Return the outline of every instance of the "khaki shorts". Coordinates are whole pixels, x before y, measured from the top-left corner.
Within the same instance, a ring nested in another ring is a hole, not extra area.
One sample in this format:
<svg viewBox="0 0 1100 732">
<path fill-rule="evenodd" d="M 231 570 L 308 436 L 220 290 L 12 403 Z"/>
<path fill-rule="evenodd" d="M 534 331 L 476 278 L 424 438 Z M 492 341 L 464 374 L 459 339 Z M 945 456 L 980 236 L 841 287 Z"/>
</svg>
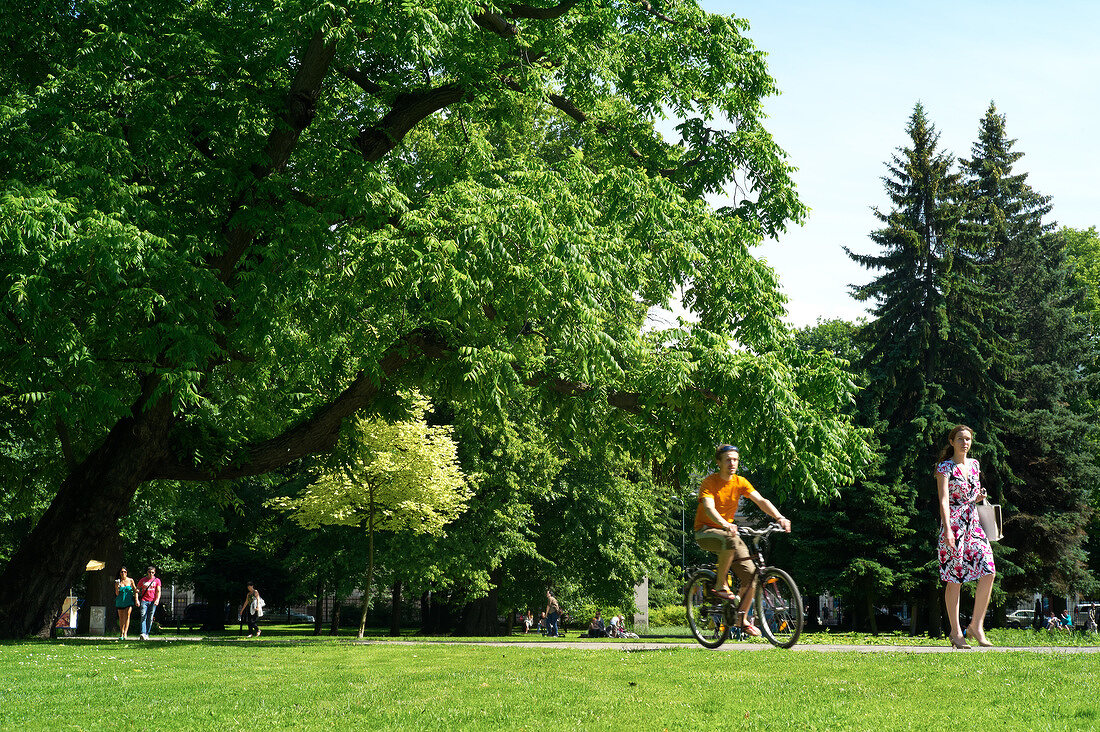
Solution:
<svg viewBox="0 0 1100 732">
<path fill-rule="evenodd" d="M 700 548 L 717 554 L 723 551 L 733 549 L 734 555 L 731 570 L 738 578 L 742 587 L 749 585 L 755 581 L 756 568 L 746 545 L 736 533 L 732 536 L 724 530 L 710 527 L 704 527 L 695 532 L 695 539 Z"/>
</svg>

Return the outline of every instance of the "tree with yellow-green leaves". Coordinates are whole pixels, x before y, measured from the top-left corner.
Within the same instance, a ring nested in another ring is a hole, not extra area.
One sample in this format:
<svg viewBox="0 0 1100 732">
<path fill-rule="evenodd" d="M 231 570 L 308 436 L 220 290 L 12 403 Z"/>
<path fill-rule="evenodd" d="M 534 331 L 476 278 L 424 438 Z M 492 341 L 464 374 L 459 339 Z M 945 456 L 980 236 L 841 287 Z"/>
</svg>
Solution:
<svg viewBox="0 0 1100 732">
<path fill-rule="evenodd" d="M 288 512 L 293 520 L 305 528 L 317 528 L 324 525 L 365 526 L 369 538 L 368 561 L 358 638 L 363 637 L 370 600 L 374 568 L 374 539 L 376 531 L 440 534 L 447 523 L 462 513 L 471 494 L 466 478 L 457 462 L 457 447 L 448 426 L 429 426 L 425 419 L 430 404 L 422 395 L 413 394 L 408 419 L 392 422 L 377 418 L 359 418 L 354 421 L 346 439 L 345 459 L 324 472 L 300 496 L 275 499 L 268 504 Z"/>
</svg>

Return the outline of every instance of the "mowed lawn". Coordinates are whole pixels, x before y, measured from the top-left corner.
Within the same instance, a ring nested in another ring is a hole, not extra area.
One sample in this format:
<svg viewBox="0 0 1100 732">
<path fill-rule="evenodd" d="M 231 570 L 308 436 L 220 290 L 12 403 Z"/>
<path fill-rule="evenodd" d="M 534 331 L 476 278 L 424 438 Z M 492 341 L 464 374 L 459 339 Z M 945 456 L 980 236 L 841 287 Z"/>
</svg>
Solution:
<svg viewBox="0 0 1100 732">
<path fill-rule="evenodd" d="M 1024 652 L 934 654 L 782 651 L 774 649 L 724 653 L 686 647 L 647 651 L 447 645 L 356 645 L 339 642 L 298 643 L 273 641 L 53 643 L 0 643 L 0 729 L 100 730 L 376 729 L 419 730 L 491 729 L 570 730 L 845 730 L 956 729 L 1037 730 L 1090 729 L 1100 728 L 1100 655 Z"/>
</svg>

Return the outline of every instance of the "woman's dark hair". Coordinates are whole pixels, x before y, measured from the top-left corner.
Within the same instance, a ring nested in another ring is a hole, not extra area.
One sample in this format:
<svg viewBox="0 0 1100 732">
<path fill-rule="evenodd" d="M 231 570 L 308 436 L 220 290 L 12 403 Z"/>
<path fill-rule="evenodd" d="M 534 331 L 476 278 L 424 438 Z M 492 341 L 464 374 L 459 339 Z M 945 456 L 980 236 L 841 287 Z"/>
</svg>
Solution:
<svg viewBox="0 0 1100 732">
<path fill-rule="evenodd" d="M 947 445 L 941 451 L 937 463 L 941 463 L 953 454 L 953 442 L 959 432 L 964 430 L 970 432 L 973 438 L 975 432 L 972 428 L 960 424 L 952 428 L 947 437 Z"/>
<path fill-rule="evenodd" d="M 126 566 L 121 566 L 118 573 L 119 578 L 121 578 L 122 571 L 123 572 L 127 572 L 128 575 L 128 570 Z"/>
</svg>

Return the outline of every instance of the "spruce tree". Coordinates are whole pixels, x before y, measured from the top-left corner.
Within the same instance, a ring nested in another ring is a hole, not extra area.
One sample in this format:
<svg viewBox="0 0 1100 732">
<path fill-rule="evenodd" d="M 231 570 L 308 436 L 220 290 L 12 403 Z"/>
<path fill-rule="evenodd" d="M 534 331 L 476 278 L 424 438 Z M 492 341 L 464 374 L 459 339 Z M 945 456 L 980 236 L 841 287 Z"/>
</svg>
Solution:
<svg viewBox="0 0 1100 732">
<path fill-rule="evenodd" d="M 962 162 L 969 205 L 964 228 L 979 256 L 995 301 L 1009 305 L 996 321 L 997 330 L 1011 352 L 1014 367 L 998 375 L 1003 385 L 1013 396 L 1012 405 L 999 431 L 1007 455 L 1004 464 L 983 467 L 992 474 L 986 484 L 1000 489 L 1009 510 L 1004 544 L 1015 550 L 1001 566 L 1004 589 L 1020 593 L 1038 590 L 1061 594 L 1089 588 L 1093 582 L 1083 547 L 1090 515 L 1089 492 L 1100 476 L 1091 447 L 1096 437 L 1088 396 L 1091 366 L 1097 357 L 1087 318 L 1076 311 L 1078 296 L 1071 282 L 1063 240 L 1044 219 L 1051 211 L 1050 198 L 1034 191 L 1027 183 L 1027 174 L 1013 171 L 1023 154 L 1013 150 L 1015 141 L 1005 135 L 1005 119 L 991 103 L 983 119 L 970 159 Z"/>
<path fill-rule="evenodd" d="M 848 253 L 855 261 L 880 274 L 869 283 L 851 288 L 856 299 L 873 302 L 872 318 L 861 331 L 862 363 L 869 382 L 860 399 L 861 419 L 878 430 L 884 457 L 880 482 L 890 486 L 893 500 L 910 515 L 911 540 L 901 553 L 903 563 L 896 571 L 897 581 L 913 590 L 911 598 L 918 609 L 927 601 L 931 634 L 940 634 L 938 566 L 936 560 L 938 525 L 933 470 L 938 450 L 952 424 L 965 423 L 976 429 L 983 467 L 1000 464 L 1002 448 L 997 429 L 1003 410 L 1004 392 L 994 377 L 1004 367 L 1003 342 L 990 327 L 996 316 L 996 303 L 986 290 L 977 253 L 968 248 L 961 225 L 965 215 L 965 200 L 952 155 L 938 149 L 939 136 L 918 102 L 906 127 L 911 141 L 894 156 L 883 179 L 892 207 L 890 211 L 874 210 L 884 226 L 870 235 L 881 251 L 872 255 Z"/>
</svg>

